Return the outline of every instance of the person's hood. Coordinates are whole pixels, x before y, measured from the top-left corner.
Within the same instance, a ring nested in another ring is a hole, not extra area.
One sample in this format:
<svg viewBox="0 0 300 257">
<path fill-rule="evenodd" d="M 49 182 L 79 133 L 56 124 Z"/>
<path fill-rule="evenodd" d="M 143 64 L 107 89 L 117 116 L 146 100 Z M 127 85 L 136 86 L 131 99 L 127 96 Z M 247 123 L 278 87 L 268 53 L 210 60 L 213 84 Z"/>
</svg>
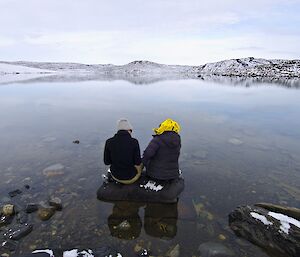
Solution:
<svg viewBox="0 0 300 257">
<path fill-rule="evenodd" d="M 181 140 L 179 134 L 175 133 L 177 132 L 172 132 L 168 131 L 161 134 L 162 135 L 157 135 L 168 147 L 173 148 L 177 147 L 181 145 Z"/>
</svg>

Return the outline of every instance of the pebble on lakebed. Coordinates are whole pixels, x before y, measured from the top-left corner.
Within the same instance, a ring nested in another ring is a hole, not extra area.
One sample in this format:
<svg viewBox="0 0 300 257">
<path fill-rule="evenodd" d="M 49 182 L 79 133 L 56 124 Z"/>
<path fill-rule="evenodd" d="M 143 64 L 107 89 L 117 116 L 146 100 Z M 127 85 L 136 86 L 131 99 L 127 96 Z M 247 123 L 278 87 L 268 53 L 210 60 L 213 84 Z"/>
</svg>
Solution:
<svg viewBox="0 0 300 257">
<path fill-rule="evenodd" d="M 2 211 L 3 215 L 8 216 L 12 216 L 14 213 L 14 205 L 10 204 L 7 204 L 3 206 Z"/>
<path fill-rule="evenodd" d="M 51 207 L 53 206 L 49 207 L 43 207 L 39 208 L 38 212 L 38 216 L 40 220 L 45 221 L 49 220 L 55 213 L 55 207 Z"/>
</svg>

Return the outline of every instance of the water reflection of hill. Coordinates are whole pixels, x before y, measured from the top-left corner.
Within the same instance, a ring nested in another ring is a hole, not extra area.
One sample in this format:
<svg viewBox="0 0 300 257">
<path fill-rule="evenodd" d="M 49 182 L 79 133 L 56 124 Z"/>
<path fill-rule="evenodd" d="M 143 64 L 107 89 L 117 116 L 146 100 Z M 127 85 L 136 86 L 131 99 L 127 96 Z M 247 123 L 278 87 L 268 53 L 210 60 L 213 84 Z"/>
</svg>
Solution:
<svg viewBox="0 0 300 257">
<path fill-rule="evenodd" d="M 198 80 L 238 87 L 248 87 L 264 85 L 268 84 L 274 86 L 298 89 L 300 88 L 300 78 L 282 78 L 260 77 L 244 77 L 228 76 L 208 75 L 186 74 L 114 74 L 108 73 L 103 74 L 91 73 L 66 73 L 68 74 L 46 75 L 48 76 L 43 75 L 32 78 L 28 78 L 24 77 L 24 79 L 16 76 L 16 79 L 11 78 L 7 81 L 0 81 L 0 85 L 6 85 L 18 83 L 22 84 L 25 83 L 42 83 L 63 82 L 72 83 L 90 81 L 114 81 L 121 80 L 126 81 L 135 85 L 148 85 L 162 81 L 187 80 Z"/>
</svg>

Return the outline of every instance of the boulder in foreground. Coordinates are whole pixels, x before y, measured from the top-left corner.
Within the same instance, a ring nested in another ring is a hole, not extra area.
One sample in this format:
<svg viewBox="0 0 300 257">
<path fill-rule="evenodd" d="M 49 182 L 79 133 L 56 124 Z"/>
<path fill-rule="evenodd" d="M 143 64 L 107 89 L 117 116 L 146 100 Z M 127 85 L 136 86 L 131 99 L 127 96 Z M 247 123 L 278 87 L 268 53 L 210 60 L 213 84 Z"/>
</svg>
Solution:
<svg viewBox="0 0 300 257">
<path fill-rule="evenodd" d="M 239 207 L 229 214 L 229 225 L 236 235 L 242 237 L 266 250 L 268 252 L 276 256 L 289 257 L 300 257 L 300 222 L 297 218 L 300 212 L 300 209 L 284 207 L 271 204 L 257 204 L 260 206 L 243 206 Z"/>
</svg>

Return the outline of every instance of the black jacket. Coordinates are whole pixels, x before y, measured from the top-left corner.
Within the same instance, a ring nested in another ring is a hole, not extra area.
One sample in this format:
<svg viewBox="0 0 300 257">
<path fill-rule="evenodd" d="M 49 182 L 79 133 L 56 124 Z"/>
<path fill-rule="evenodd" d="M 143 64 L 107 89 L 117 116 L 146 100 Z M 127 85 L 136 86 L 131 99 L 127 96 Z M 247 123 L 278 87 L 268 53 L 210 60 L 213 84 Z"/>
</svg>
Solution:
<svg viewBox="0 0 300 257">
<path fill-rule="evenodd" d="M 147 175 L 153 178 L 163 180 L 167 180 L 174 179 L 179 177 L 179 166 L 178 161 L 180 153 L 181 143 L 181 138 L 177 133 L 169 131 L 171 132 L 165 132 L 160 135 L 155 135 L 145 150 L 143 156 L 143 163 L 146 168 Z"/>
<path fill-rule="evenodd" d="M 134 165 L 140 165 L 141 163 L 140 149 L 138 141 L 136 139 L 132 138 L 128 131 L 123 130 L 119 130 L 113 137 L 108 139 L 105 144 L 104 155 L 104 163 L 107 165 L 111 165 L 110 169 L 114 177 L 121 180 L 128 180 L 133 178 L 136 174 L 136 170 Z"/>
</svg>

